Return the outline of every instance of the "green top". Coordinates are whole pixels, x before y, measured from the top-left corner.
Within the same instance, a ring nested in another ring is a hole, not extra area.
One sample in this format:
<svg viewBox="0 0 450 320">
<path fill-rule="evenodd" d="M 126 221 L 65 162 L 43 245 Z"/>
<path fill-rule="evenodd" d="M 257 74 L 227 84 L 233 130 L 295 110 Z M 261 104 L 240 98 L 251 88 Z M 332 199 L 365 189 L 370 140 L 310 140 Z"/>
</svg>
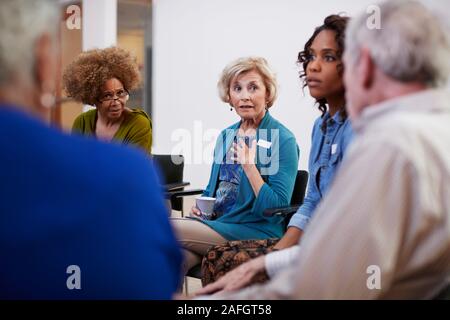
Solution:
<svg viewBox="0 0 450 320">
<path fill-rule="evenodd" d="M 152 134 L 152 125 L 150 117 L 143 110 L 137 109 L 131 109 L 131 112 L 127 112 L 124 120 L 112 139 L 126 145 L 131 144 L 139 147 L 145 150 L 149 154 L 151 154 Z M 97 109 L 93 109 L 79 115 L 75 120 L 73 124 L 72 131 L 74 133 L 80 133 L 84 135 L 95 136 L 95 129 L 97 117 Z"/>
</svg>

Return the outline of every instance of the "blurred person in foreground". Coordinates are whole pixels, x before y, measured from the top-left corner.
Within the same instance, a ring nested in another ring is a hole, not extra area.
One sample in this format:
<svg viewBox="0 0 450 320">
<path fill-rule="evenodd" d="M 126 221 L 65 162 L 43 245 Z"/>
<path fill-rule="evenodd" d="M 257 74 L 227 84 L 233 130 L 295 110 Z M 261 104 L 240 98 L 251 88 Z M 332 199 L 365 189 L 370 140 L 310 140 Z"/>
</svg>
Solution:
<svg viewBox="0 0 450 320">
<path fill-rule="evenodd" d="M 265 268 L 264 256 L 245 264 L 198 292 L 204 294 L 222 291 L 212 298 L 231 299 L 428 299 L 436 297 L 448 284 L 450 272 L 450 150 L 448 146 L 450 139 L 450 92 L 445 88 L 450 72 L 450 44 L 448 34 L 433 14 L 420 3 L 412 1 L 390 1 L 379 4 L 382 20 L 380 29 L 367 28 L 368 14 L 362 14 L 350 21 L 346 36 L 346 49 L 344 56 L 347 106 L 356 136 L 328 193 L 318 208 L 301 242 L 301 246 L 292 262 L 279 271 L 267 285 L 252 286 L 237 292 L 231 292 L 244 286 L 243 276 L 249 277 Z"/>
<path fill-rule="evenodd" d="M 169 299 L 179 284 L 181 254 L 169 223 L 154 169 L 146 156 L 138 151 L 77 136 L 70 136 L 47 126 L 43 120 L 54 103 L 54 93 L 57 83 L 59 52 L 58 30 L 60 9 L 57 0 L 2 0 L 0 15 L 0 139 L 0 175 L 2 183 L 0 189 L 0 299 Z"/>
</svg>

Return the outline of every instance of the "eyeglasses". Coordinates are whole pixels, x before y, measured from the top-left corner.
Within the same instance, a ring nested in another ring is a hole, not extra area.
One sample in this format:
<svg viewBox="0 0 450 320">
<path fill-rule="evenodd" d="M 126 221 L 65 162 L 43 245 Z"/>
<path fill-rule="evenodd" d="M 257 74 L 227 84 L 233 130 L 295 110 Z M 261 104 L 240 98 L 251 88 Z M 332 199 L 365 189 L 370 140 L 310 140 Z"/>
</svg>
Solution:
<svg viewBox="0 0 450 320">
<path fill-rule="evenodd" d="M 112 92 L 108 92 L 102 95 L 98 100 L 101 102 L 110 102 L 117 99 L 122 99 L 128 96 L 129 94 L 127 90 L 123 89 L 121 89 L 114 93 Z"/>
</svg>

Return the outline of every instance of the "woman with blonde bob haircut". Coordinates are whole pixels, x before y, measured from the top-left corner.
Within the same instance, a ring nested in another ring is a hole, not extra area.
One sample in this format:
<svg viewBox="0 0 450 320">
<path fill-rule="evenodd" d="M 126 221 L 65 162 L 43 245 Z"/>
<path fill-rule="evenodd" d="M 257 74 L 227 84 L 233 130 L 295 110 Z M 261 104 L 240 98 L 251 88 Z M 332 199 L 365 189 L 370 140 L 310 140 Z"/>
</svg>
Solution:
<svg viewBox="0 0 450 320">
<path fill-rule="evenodd" d="M 249 58 L 241 58 L 228 65 L 223 71 L 220 79 L 218 83 L 219 95 L 222 100 L 223 101 L 231 105 L 229 91 L 231 81 L 237 76 L 241 74 L 255 69 L 261 76 L 267 91 L 267 108 L 270 108 L 273 104 L 277 97 L 277 82 L 275 74 L 269 69 L 267 62 L 264 58 L 256 57 L 251 57 Z"/>
<path fill-rule="evenodd" d="M 292 196 L 298 164 L 299 151 L 294 135 L 284 126 L 270 115 L 268 109 L 273 106 L 277 95 L 277 85 L 276 78 L 265 59 L 258 57 L 249 57 L 235 60 L 224 69 L 218 83 L 219 97 L 233 108 L 241 120 L 222 131 L 217 140 L 214 152 L 214 159 L 209 182 L 202 196 L 215 198 L 212 216 L 205 214 L 195 207 L 191 208 L 191 218 L 173 218 L 172 221 L 185 252 L 185 272 L 200 262 L 202 257 L 212 245 L 217 245 L 228 240 L 247 239 L 266 239 L 280 237 L 283 232 L 282 217 L 264 217 L 264 209 L 288 205 Z"/>
</svg>

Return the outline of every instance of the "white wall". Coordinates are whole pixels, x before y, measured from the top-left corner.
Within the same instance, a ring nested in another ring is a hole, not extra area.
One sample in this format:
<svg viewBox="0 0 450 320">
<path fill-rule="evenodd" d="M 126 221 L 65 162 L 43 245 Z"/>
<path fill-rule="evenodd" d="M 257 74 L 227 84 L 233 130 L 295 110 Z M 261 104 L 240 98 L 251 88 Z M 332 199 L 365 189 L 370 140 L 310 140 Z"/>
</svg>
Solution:
<svg viewBox="0 0 450 320">
<path fill-rule="evenodd" d="M 117 44 L 117 0 L 98 0 L 94 1 L 90 0 L 83 0 L 82 7 L 82 50 L 85 51 L 97 48 L 106 48 Z M 93 109 L 96 107 L 89 105 L 83 105 L 83 112 Z"/>
<path fill-rule="evenodd" d="M 83 51 L 89 50 L 95 48 L 105 48 L 117 44 L 117 0 L 98 0 L 94 1 L 88 0 L 83 0 L 82 11 L 83 9 L 83 18 L 82 20 L 83 26 L 82 30 L 86 30 L 88 31 L 83 33 Z"/>
<path fill-rule="evenodd" d="M 218 98 L 216 85 L 220 74 L 225 65 L 236 58 L 251 55 L 264 56 L 278 75 L 279 87 L 279 98 L 271 109 L 271 114 L 293 131 L 301 150 L 299 168 L 307 168 L 310 144 L 310 134 L 313 122 L 320 114 L 309 95 L 306 88 L 303 95 L 298 75 L 298 68 L 295 63 L 297 54 L 312 34 L 315 27 L 321 25 L 325 17 L 330 14 L 343 12 L 351 16 L 375 2 L 367 0 L 324 0 L 320 1 L 296 0 L 153 0 L 153 111 L 154 153 L 170 153 L 179 152 L 180 138 L 174 139 L 180 134 L 192 138 L 191 149 L 193 158 L 189 159 L 189 152 L 184 152 L 187 159 L 196 162 L 185 166 L 185 180 L 190 181 L 193 187 L 205 187 L 210 173 L 210 164 L 201 159 L 211 154 L 216 134 L 222 129 L 239 120 L 236 114 Z M 424 1 L 439 5 L 443 8 L 449 7 L 445 0 Z"/>
</svg>

